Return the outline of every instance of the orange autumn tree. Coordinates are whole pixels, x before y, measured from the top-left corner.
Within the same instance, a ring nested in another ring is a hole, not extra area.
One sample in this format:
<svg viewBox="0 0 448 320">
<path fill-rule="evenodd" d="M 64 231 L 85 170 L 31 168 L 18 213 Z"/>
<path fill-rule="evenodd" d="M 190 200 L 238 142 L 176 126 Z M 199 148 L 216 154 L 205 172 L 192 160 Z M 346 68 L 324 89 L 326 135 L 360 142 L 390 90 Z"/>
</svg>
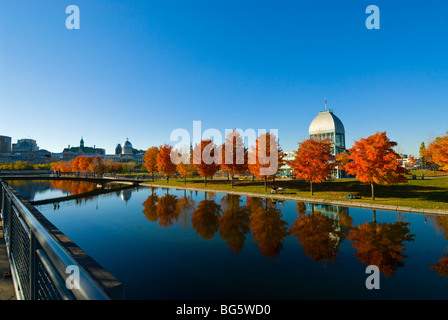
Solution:
<svg viewBox="0 0 448 320">
<path fill-rule="evenodd" d="M 211 177 L 218 171 L 220 167 L 216 160 L 219 160 L 220 155 L 217 146 L 209 139 L 205 139 L 200 142 L 201 143 L 196 145 L 193 151 L 193 163 L 197 170 L 200 175 L 204 177 L 205 187 L 207 184 L 207 177 Z"/>
<path fill-rule="evenodd" d="M 314 139 L 310 138 L 299 143 L 299 147 L 297 151 L 295 151 L 295 159 L 288 162 L 289 166 L 293 169 L 293 173 L 297 179 L 303 179 L 310 183 L 310 190 L 312 196 L 313 194 L 313 183 L 320 183 L 331 178 L 331 173 L 335 166 L 335 162 L 332 153 L 332 148 L 333 142 L 329 139 Z"/>
<path fill-rule="evenodd" d="M 366 183 L 370 183 L 372 200 L 375 200 L 374 188 L 374 184 L 383 184 L 387 185 L 396 184 L 400 182 L 407 182 L 405 175 L 410 172 L 399 164 L 400 157 L 393 149 L 398 143 L 390 141 L 385 132 L 378 132 L 366 138 L 362 138 L 355 142 L 354 146 L 348 150 L 348 153 L 341 153 L 337 158 L 340 162 L 342 166 L 342 170 L 344 170 L 351 175 L 356 175 L 356 179 Z"/>
<path fill-rule="evenodd" d="M 56 170 L 60 172 L 71 172 L 72 170 L 73 164 L 73 160 L 71 161 L 60 161 L 54 164 L 51 168 L 52 170 Z"/>
<path fill-rule="evenodd" d="M 221 152 L 222 158 L 221 169 L 228 174 L 231 178 L 231 185 L 233 189 L 233 178 L 235 174 L 243 174 L 248 171 L 248 150 L 244 147 L 244 143 L 242 138 L 240 134 L 237 130 L 234 130 L 226 136 L 225 143 L 221 147 Z"/>
<path fill-rule="evenodd" d="M 169 182 L 169 175 L 177 173 L 176 172 L 176 165 L 171 161 L 171 157 L 170 155 L 172 150 L 172 146 L 166 144 L 164 145 L 159 147 L 159 153 L 158 153 L 156 158 L 157 164 L 157 168 L 158 172 L 162 173 L 166 176 L 167 182 Z"/>
<path fill-rule="evenodd" d="M 159 153 L 159 148 L 155 147 L 148 148 L 143 157 L 144 162 L 143 164 L 147 171 L 152 174 L 152 179 L 154 183 L 154 174 L 158 172 L 157 161 L 157 157 Z"/>
<path fill-rule="evenodd" d="M 274 179 L 280 168 L 283 164 L 283 153 L 280 147 L 277 139 L 274 134 L 266 133 L 261 135 L 257 138 L 255 146 L 251 146 L 251 152 L 249 153 L 248 168 L 251 173 L 258 178 L 264 179 L 265 190 L 267 190 L 267 179 Z"/>
<path fill-rule="evenodd" d="M 441 168 L 439 170 L 448 171 L 448 131 L 445 136 L 437 137 L 429 144 L 425 151 L 425 159 L 436 164 Z"/>
<path fill-rule="evenodd" d="M 183 151 L 181 156 L 182 160 L 179 164 L 176 165 L 176 169 L 179 174 L 183 177 L 184 177 L 184 184 L 186 184 L 186 180 L 187 176 L 192 175 L 196 172 L 196 169 L 192 162 L 193 162 L 193 157 L 191 147 L 189 151 L 189 157 L 188 155 L 188 151 L 186 150 Z"/>
<path fill-rule="evenodd" d="M 92 163 L 93 159 L 92 157 L 79 156 L 74 159 L 72 166 L 73 171 L 81 171 L 85 172 L 90 171 L 90 164 Z"/>
</svg>

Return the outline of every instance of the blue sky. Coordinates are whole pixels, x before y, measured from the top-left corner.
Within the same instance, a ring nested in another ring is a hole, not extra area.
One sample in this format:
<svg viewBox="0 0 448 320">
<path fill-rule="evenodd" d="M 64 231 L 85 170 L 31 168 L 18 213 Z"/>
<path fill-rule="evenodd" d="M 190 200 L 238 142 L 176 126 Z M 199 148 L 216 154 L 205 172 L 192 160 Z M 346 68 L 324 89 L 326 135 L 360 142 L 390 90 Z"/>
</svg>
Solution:
<svg viewBox="0 0 448 320">
<path fill-rule="evenodd" d="M 399 144 L 399 152 L 417 154 L 421 142 L 448 131 L 448 7 L 447 1 L 353 0 L 277 1 L 233 0 L 87 1 L 79 0 L 11 1 L 1 0 L 0 5 L 0 135 L 12 136 L 13 142 L 21 138 L 36 138 L 39 147 L 60 153 L 67 145 L 77 145 L 82 135 L 86 145 L 106 148 L 106 153 L 113 153 L 115 146 L 129 137 L 135 148 L 142 149 L 169 142 L 171 130 L 182 128 L 192 131 L 193 121 L 202 121 L 202 129 L 215 128 L 222 131 L 232 128 L 278 129 L 281 145 L 286 152 L 297 148 L 297 143 L 307 137 L 310 122 L 324 106 L 324 99 L 345 125 L 347 148 L 360 138 L 382 131 Z M 72 3 L 80 8 L 80 30 L 67 30 L 65 8 Z M 367 5 L 376 4 L 380 10 L 380 30 L 368 30 L 365 25 Z"/>
</svg>

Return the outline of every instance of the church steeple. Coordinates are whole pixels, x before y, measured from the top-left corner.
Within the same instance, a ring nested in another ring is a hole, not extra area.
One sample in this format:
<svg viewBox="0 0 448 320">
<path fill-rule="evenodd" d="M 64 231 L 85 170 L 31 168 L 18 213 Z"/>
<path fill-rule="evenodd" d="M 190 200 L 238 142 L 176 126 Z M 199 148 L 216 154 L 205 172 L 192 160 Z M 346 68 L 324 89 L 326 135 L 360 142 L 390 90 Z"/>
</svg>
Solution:
<svg viewBox="0 0 448 320">
<path fill-rule="evenodd" d="M 80 148 L 83 149 L 84 147 L 84 142 L 83 137 L 81 137 L 80 144 Z"/>
</svg>

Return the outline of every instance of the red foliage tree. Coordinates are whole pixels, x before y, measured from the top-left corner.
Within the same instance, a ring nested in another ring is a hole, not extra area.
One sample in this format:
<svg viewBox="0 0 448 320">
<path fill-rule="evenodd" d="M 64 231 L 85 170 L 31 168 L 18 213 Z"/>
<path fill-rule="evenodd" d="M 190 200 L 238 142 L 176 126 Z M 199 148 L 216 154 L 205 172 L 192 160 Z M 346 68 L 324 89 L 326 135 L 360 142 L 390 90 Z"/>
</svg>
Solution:
<svg viewBox="0 0 448 320">
<path fill-rule="evenodd" d="M 448 171 L 448 131 L 445 136 L 437 137 L 429 144 L 425 151 L 425 158 L 439 166 L 441 170 Z"/>
<path fill-rule="evenodd" d="M 176 166 L 171 160 L 171 155 L 172 147 L 166 144 L 164 145 L 159 147 L 159 152 L 156 159 L 157 163 L 157 170 L 165 175 L 168 183 L 169 181 L 169 175 L 177 173 L 176 172 Z"/>
<path fill-rule="evenodd" d="M 283 153 L 279 145 L 276 137 L 268 132 L 259 136 L 256 141 L 256 145 L 251 147 L 251 152 L 249 153 L 248 168 L 251 173 L 258 178 L 264 179 L 265 189 L 267 191 L 267 179 L 274 179 L 280 168 L 283 164 Z"/>
<path fill-rule="evenodd" d="M 152 174 L 152 179 L 154 183 L 154 174 L 158 172 L 157 159 L 157 157 L 159 153 L 159 148 L 155 147 L 148 148 L 143 157 L 144 162 L 143 164 L 147 171 Z"/>
<path fill-rule="evenodd" d="M 222 158 L 221 169 L 230 175 L 232 189 L 233 187 L 233 179 L 235 174 L 243 174 L 248 171 L 248 150 L 244 146 L 243 140 L 241 136 L 237 130 L 234 130 L 226 136 L 225 143 L 221 147 L 221 152 Z"/>
<path fill-rule="evenodd" d="M 377 133 L 366 138 L 362 138 L 355 142 L 354 146 L 345 153 L 338 155 L 338 159 L 342 165 L 342 169 L 349 174 L 356 175 L 356 178 L 362 182 L 366 182 L 371 184 L 371 190 L 372 200 L 375 200 L 374 188 L 374 184 L 383 184 L 387 185 L 394 184 L 401 182 L 408 182 L 405 176 L 409 171 L 400 165 L 399 161 L 400 157 L 393 149 L 398 143 L 390 141 L 385 132 Z"/>
<path fill-rule="evenodd" d="M 204 139 L 206 140 L 201 140 L 200 144 L 196 145 L 193 151 L 193 163 L 197 170 L 200 175 L 204 177 L 205 187 L 207 184 L 207 177 L 211 177 L 218 171 L 220 167 L 218 163 L 216 163 L 216 159 L 219 159 L 219 156 L 217 146 L 209 139 Z"/>
<path fill-rule="evenodd" d="M 297 151 L 295 151 L 295 159 L 288 162 L 289 166 L 293 169 L 293 173 L 297 179 L 303 179 L 310 183 L 310 190 L 312 196 L 313 194 L 313 183 L 320 183 L 330 178 L 332 170 L 335 168 L 335 163 L 334 158 L 331 152 L 333 142 L 329 139 L 314 139 L 310 138 L 299 143 L 299 147 Z"/>
</svg>

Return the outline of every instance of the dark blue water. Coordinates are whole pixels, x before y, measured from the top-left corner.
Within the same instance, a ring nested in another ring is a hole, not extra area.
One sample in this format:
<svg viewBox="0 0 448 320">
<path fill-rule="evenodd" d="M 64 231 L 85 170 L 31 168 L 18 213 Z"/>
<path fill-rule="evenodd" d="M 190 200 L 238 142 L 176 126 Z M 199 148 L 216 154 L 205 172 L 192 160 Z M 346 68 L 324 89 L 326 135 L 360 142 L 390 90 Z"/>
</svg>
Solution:
<svg viewBox="0 0 448 320">
<path fill-rule="evenodd" d="M 50 221 L 125 285 L 125 299 L 448 299 L 448 269 L 438 260 L 443 258 L 448 245 L 448 217 L 307 204 L 290 201 L 280 202 L 258 198 L 159 188 L 154 190 L 142 187 L 99 196 L 85 201 L 69 201 L 60 203 L 58 207 L 49 204 L 37 207 Z M 373 264 L 380 268 L 379 289 L 367 289 L 365 283 L 367 278 L 366 267 Z M 48 191 L 45 196 L 52 197 L 52 192 Z"/>
</svg>

